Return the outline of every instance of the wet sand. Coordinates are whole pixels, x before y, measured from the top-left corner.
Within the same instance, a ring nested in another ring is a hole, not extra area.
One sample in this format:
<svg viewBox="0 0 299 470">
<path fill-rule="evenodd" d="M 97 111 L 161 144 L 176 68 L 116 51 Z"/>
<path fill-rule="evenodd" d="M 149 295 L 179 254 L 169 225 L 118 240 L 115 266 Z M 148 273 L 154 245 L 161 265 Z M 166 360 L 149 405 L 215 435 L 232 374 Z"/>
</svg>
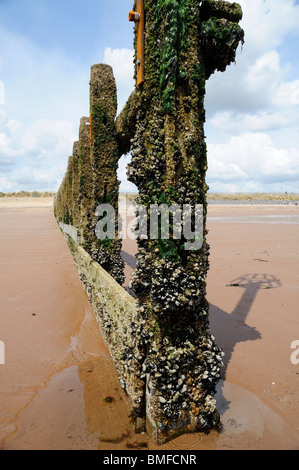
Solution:
<svg viewBox="0 0 299 470">
<path fill-rule="evenodd" d="M 299 206 L 244 207 L 223 209 L 210 206 L 209 216 L 224 215 L 230 217 L 237 215 L 242 219 L 242 223 L 208 222 L 209 231 L 208 240 L 211 246 L 210 269 L 207 286 L 210 309 L 211 328 L 219 345 L 225 352 L 225 366 L 221 376 L 224 380 L 250 392 L 272 411 L 272 415 L 281 418 L 297 435 L 297 443 L 293 446 L 298 450 L 299 416 L 299 365 L 292 364 L 290 357 L 292 352 L 291 343 L 299 337 L 298 303 L 299 299 L 299 225 L 263 223 L 244 223 L 244 218 L 254 215 L 299 215 Z M 266 446 L 272 448 L 283 448 L 288 445 L 287 435 L 273 436 L 272 433 L 279 430 L 273 422 Z M 293 448 L 290 441 L 287 448 Z"/>
<path fill-rule="evenodd" d="M 129 415 L 131 410 L 125 394 L 120 388 L 114 366 L 100 333 L 68 248 L 54 218 L 52 207 L 16 208 L 0 208 L 0 285 L 1 299 L 0 322 L 0 339 L 5 345 L 5 365 L 0 365 L 0 448 L 5 450 L 74 449 L 124 450 L 157 448 L 145 434 L 135 435 Z M 216 397 L 223 424 L 223 432 L 219 433 L 184 435 L 159 448 L 168 450 L 199 449 L 299 449 L 299 421 L 298 392 L 299 366 L 291 363 L 291 342 L 299 338 L 298 318 L 299 278 L 299 225 L 255 223 L 224 223 L 210 220 L 208 224 L 209 230 L 208 240 L 211 246 L 211 267 L 208 277 L 208 299 L 210 303 L 211 328 L 219 344 L 225 351 L 225 365 Z M 209 216 L 221 217 L 234 215 L 299 213 L 299 207 L 252 207 L 210 206 Z M 123 247 L 129 275 L 134 268 L 135 241 L 126 240 Z"/>
</svg>

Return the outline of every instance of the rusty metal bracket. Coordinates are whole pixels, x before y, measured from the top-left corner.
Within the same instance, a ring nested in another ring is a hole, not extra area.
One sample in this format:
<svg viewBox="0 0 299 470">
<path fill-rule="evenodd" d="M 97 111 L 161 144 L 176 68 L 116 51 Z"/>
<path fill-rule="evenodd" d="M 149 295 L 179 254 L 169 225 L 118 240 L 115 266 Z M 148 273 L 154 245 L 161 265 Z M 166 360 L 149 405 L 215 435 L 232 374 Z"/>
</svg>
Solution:
<svg viewBox="0 0 299 470">
<path fill-rule="evenodd" d="M 144 81 L 144 0 L 137 0 L 136 5 L 136 11 L 130 11 L 129 16 L 129 21 L 135 22 L 137 27 L 137 86 L 141 85 Z"/>
</svg>

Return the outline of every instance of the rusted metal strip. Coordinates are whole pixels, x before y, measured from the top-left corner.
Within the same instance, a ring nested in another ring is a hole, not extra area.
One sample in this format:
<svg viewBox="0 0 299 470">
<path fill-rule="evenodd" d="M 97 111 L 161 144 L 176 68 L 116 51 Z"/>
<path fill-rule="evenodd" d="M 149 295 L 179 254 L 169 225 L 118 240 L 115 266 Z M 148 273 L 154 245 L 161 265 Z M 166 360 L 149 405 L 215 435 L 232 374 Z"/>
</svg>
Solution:
<svg viewBox="0 0 299 470">
<path fill-rule="evenodd" d="M 137 0 L 136 5 L 136 11 L 130 11 L 129 16 L 129 21 L 135 22 L 137 26 L 137 86 L 141 85 L 144 81 L 144 0 Z"/>
</svg>

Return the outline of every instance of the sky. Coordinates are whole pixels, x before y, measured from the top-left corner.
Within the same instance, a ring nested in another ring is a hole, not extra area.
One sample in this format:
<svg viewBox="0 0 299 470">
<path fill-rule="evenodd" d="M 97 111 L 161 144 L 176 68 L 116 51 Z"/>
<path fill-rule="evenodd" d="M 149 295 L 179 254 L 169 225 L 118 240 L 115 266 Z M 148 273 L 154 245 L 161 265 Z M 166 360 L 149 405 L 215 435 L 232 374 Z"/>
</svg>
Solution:
<svg viewBox="0 0 299 470">
<path fill-rule="evenodd" d="M 64 176 L 68 159 L 72 155 L 73 143 L 78 140 L 80 117 L 89 115 L 89 89 L 90 67 L 97 63 L 106 63 L 113 67 L 118 90 L 118 109 L 121 110 L 134 87 L 133 74 L 133 25 L 128 20 L 128 12 L 133 8 L 133 0 L 0 0 L 0 191 L 57 191 Z M 238 0 L 243 9 L 242 26 L 245 32 L 245 45 L 238 49 L 236 60 L 224 73 L 217 72 L 207 81 L 205 131 L 208 148 L 208 164 L 207 181 L 211 192 L 299 192 L 299 0 Z M 118 172 L 122 191 L 133 191 L 137 188 L 126 179 L 126 166 L 130 160 L 130 154 L 120 160 Z"/>
</svg>

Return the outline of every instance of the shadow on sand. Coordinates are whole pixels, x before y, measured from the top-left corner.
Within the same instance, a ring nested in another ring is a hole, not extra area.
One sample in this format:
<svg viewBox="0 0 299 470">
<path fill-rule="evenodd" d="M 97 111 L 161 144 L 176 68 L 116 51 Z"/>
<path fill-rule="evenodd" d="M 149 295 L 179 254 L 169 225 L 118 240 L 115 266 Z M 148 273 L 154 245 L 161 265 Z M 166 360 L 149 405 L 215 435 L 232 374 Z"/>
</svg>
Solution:
<svg viewBox="0 0 299 470">
<path fill-rule="evenodd" d="M 235 347 L 239 343 L 261 339 L 261 333 L 255 328 L 246 324 L 247 317 L 255 300 L 259 290 L 277 288 L 282 285 L 273 274 L 255 273 L 253 274 L 246 274 L 238 278 L 231 281 L 227 286 L 229 288 L 236 288 L 243 289 L 243 293 L 234 310 L 230 313 L 226 312 L 216 305 L 210 304 L 210 325 L 218 345 L 225 353 L 224 361 L 224 366 L 221 373 L 221 382 L 217 389 L 217 401 L 221 402 L 221 414 L 229 408 L 230 403 L 224 397 L 222 391 L 224 381 L 225 383 L 228 365 L 232 357 Z"/>
<path fill-rule="evenodd" d="M 226 378 L 227 369 L 230 362 L 236 345 L 239 343 L 258 340 L 262 338 L 260 333 L 256 328 L 246 324 L 246 320 L 253 304 L 260 290 L 278 288 L 282 286 L 280 282 L 273 274 L 259 273 L 249 273 L 232 280 L 226 287 L 231 289 L 235 288 L 242 289 L 242 294 L 237 304 L 231 313 L 226 312 L 219 307 L 210 303 L 210 324 L 213 335 L 216 337 L 216 343 L 225 352 L 224 361 L 224 365 L 221 372 L 221 379 L 218 385 L 216 399 L 219 403 L 221 407 L 221 415 L 230 408 L 230 402 L 223 396 L 223 389 Z M 136 267 L 136 258 L 123 250 L 122 255 L 125 263 L 134 270 Z M 134 296 L 133 292 L 126 286 L 127 292 Z"/>
</svg>

